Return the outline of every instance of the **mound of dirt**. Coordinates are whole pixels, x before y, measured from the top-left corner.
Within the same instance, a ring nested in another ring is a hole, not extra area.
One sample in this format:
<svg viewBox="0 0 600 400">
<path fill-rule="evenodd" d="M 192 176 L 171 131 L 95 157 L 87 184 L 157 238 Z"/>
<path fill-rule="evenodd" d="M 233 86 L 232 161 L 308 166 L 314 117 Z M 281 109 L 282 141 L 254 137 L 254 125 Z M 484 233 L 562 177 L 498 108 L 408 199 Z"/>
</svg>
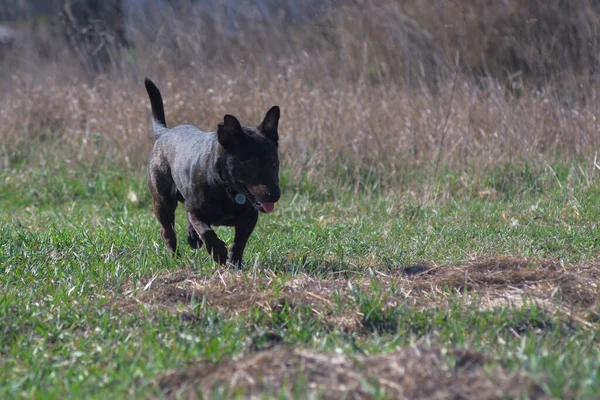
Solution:
<svg viewBox="0 0 600 400">
<path fill-rule="evenodd" d="M 233 315 L 246 315 L 253 306 L 269 312 L 284 303 L 309 307 L 333 327 L 354 331 L 360 327 L 362 317 L 353 299 L 358 289 L 366 293 L 373 292 L 373 280 L 380 289 L 379 294 L 385 297 L 384 307 L 396 307 L 400 304 L 408 304 L 418 307 L 428 308 L 447 305 L 457 297 L 465 304 L 476 304 L 483 309 L 502 307 L 519 307 L 529 300 L 551 314 L 564 313 L 576 322 L 589 326 L 600 319 L 596 312 L 599 303 L 600 261 L 564 266 L 557 261 L 507 257 L 503 258 L 474 260 L 459 266 L 415 266 L 384 273 L 375 271 L 353 279 L 341 278 L 337 275 L 330 279 L 319 279 L 304 275 L 298 275 L 283 282 L 266 270 L 256 275 L 238 271 L 217 272 L 209 278 L 189 269 L 155 276 L 135 286 L 127 283 L 121 290 L 122 295 L 108 300 L 105 306 L 121 312 L 135 312 L 142 305 L 148 310 L 164 310 L 186 312 L 193 300 L 201 302 L 218 311 Z M 345 300 L 347 312 L 332 311 L 335 300 Z"/>
<path fill-rule="evenodd" d="M 528 258 L 503 257 L 494 259 L 478 259 L 457 267 L 450 266 L 432 267 L 418 275 L 407 277 L 403 283 L 409 290 L 424 294 L 444 288 L 443 293 L 454 293 L 478 302 L 481 308 L 492 308 L 510 306 L 521 307 L 526 300 L 531 300 L 539 307 L 552 314 L 559 312 L 567 315 L 577 322 L 589 326 L 588 320 L 598 320 L 598 315 L 592 310 L 597 310 L 600 303 L 600 260 L 591 260 L 581 264 L 563 265 L 558 261 Z"/>
<path fill-rule="evenodd" d="M 501 367 L 491 367 L 483 355 L 463 350 L 412 346 L 384 355 L 362 356 L 352 357 L 340 354 L 325 354 L 309 350 L 293 349 L 282 349 L 255 353 L 234 361 L 226 361 L 216 365 L 204 362 L 187 369 L 169 373 L 159 379 L 159 386 L 167 398 L 211 399 L 216 389 L 225 394 L 241 394 L 243 398 L 279 397 L 283 394 L 290 398 L 299 393 L 305 398 L 340 399 L 365 399 L 377 397 L 400 399 L 500 399 L 520 397 L 544 398 L 543 391 L 521 372 L 510 372 Z"/>
<path fill-rule="evenodd" d="M 313 279 L 307 276 L 299 276 L 282 284 L 275 279 L 266 277 L 250 278 L 238 271 L 222 273 L 217 273 L 211 277 L 202 277 L 192 270 L 187 269 L 153 277 L 134 287 L 127 285 L 123 288 L 123 295 L 107 302 L 106 307 L 113 308 L 121 311 L 130 312 L 139 309 L 140 303 L 151 309 L 175 309 L 183 307 L 193 301 L 203 301 L 209 306 L 221 312 L 226 312 L 232 314 L 248 312 L 252 306 L 268 309 L 275 307 L 283 301 L 311 306 L 316 310 L 322 309 L 324 305 L 329 302 L 328 298 L 337 292 L 345 292 L 348 287 L 348 280 L 334 279 L 329 280 Z M 279 291 L 275 294 L 275 287 L 280 287 Z"/>
<path fill-rule="evenodd" d="M 407 305 L 423 309 L 473 303 L 481 309 L 528 306 L 534 303 L 548 313 L 566 315 L 571 322 L 595 329 L 598 322 L 600 260 L 565 266 L 556 261 L 521 258 L 474 259 L 460 266 L 421 265 L 382 272 L 372 268 L 356 278 L 343 278 L 337 273 L 329 279 L 319 279 L 306 275 L 283 278 L 275 275 L 267 269 L 246 271 L 219 270 L 209 277 L 188 269 L 155 276 L 135 285 L 127 284 L 121 288 L 120 295 L 108 300 L 105 306 L 117 312 L 134 312 L 142 307 L 149 311 L 165 310 L 180 313 L 183 318 L 194 313 L 190 309 L 200 302 L 207 307 L 229 315 L 247 316 L 256 307 L 267 313 L 277 310 L 283 304 L 304 307 L 333 328 L 361 334 L 368 331 L 367 323 L 357 301 L 357 293 L 380 296 L 383 309 Z M 262 344 L 253 345 L 239 359 L 223 361 L 216 365 L 207 361 L 199 361 L 190 367 L 158 377 L 158 386 L 168 398 L 210 398 L 215 390 L 226 397 L 242 393 L 242 398 L 278 397 L 282 394 L 292 397 L 300 392 L 301 397 L 336 398 L 360 399 L 376 397 L 418 399 L 493 399 L 521 397 L 544 398 L 543 391 L 520 371 L 509 371 L 480 354 L 462 350 L 416 345 L 385 355 L 363 355 L 354 357 L 340 354 L 326 354 L 304 349 L 290 348 L 280 336 L 273 334 Z"/>
</svg>

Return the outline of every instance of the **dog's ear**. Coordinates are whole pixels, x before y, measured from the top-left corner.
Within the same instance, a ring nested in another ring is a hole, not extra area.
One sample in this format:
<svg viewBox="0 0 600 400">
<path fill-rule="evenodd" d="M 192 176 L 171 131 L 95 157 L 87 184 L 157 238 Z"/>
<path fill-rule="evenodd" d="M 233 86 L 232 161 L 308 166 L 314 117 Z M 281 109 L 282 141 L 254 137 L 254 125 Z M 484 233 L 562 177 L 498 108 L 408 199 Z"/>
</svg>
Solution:
<svg viewBox="0 0 600 400">
<path fill-rule="evenodd" d="M 218 125 L 217 135 L 219 143 L 223 146 L 226 147 L 230 145 L 238 139 L 244 133 L 242 127 L 240 123 L 234 116 L 230 115 L 224 115 L 224 121 Z"/>
<path fill-rule="evenodd" d="M 273 106 L 267 113 L 263 121 L 257 128 L 257 129 L 274 142 L 277 143 L 278 141 L 278 124 L 280 117 L 280 110 L 278 106 Z"/>
</svg>

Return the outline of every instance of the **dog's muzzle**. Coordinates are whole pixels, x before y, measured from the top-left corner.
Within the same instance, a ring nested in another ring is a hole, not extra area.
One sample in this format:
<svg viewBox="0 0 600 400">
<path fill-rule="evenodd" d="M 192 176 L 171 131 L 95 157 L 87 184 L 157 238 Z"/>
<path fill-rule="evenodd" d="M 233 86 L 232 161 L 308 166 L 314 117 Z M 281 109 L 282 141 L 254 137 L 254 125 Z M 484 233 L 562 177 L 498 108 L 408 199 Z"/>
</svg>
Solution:
<svg viewBox="0 0 600 400">
<path fill-rule="evenodd" d="M 251 196 L 248 200 L 253 200 L 253 206 L 259 211 L 265 213 L 270 213 L 274 211 L 275 207 L 275 203 L 279 200 L 281 196 L 280 189 L 277 187 L 271 189 L 267 189 L 263 184 L 259 186 L 253 186 L 248 189 L 248 191 Z"/>
</svg>

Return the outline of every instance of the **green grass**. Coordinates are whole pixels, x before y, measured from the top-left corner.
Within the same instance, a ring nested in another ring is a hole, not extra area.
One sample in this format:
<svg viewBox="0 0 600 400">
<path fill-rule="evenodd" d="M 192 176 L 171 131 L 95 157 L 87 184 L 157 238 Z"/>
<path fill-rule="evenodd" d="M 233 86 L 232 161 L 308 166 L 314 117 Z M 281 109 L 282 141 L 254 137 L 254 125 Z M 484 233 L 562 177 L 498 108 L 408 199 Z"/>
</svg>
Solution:
<svg viewBox="0 0 600 400">
<path fill-rule="evenodd" d="M 419 340 L 480 351 L 505 366 L 523 369 L 551 395 L 559 397 L 600 397 L 600 349 L 597 331 L 549 314 L 531 304 L 518 308 L 481 311 L 476 306 L 464 306 L 458 297 L 447 306 L 435 304 L 425 310 L 406 304 L 385 308 L 385 292 L 374 282 L 370 290 L 354 289 L 351 303 L 338 302 L 338 313 L 355 307 L 363 314 L 362 329 L 350 333 L 334 328 L 308 306 L 284 303 L 268 314 L 255 307 L 246 315 L 230 315 L 211 308 L 200 299 L 193 299 L 194 319 L 167 310 L 151 311 L 140 306 L 137 312 L 124 313 L 103 306 L 110 300 L 122 296 L 123 283 L 141 281 L 155 274 L 190 267 L 209 277 L 217 268 L 202 251 L 196 254 L 187 249 L 179 261 L 166 256 L 142 173 L 122 174 L 115 170 L 91 173 L 63 169 L 1 171 L 0 176 L 0 398 L 113 398 L 144 397 L 157 393 L 156 376 L 196 360 L 218 361 L 249 351 L 251 338 L 260 345 L 264 332 L 277 332 L 289 344 L 331 352 L 340 349 L 348 354 L 387 352 Z M 419 173 L 392 195 L 363 188 L 357 193 L 339 188 L 323 195 L 304 181 L 297 185 L 284 178 L 284 195 L 274 214 L 262 216 L 244 255 L 250 272 L 275 276 L 274 284 L 263 288 L 277 298 L 280 285 L 299 272 L 316 279 L 330 277 L 332 272 L 369 277 L 369 268 L 385 273 L 419 263 L 458 264 L 472 257 L 523 256 L 561 259 L 566 265 L 595 258 L 599 255 L 600 187 L 569 177 L 567 166 L 553 168 L 556 173 L 506 166 L 482 175 L 446 171 L 437 179 L 419 184 Z M 177 213 L 180 243 L 185 242 L 183 213 Z M 231 231 L 219 228 L 219 235 L 231 241 Z M 133 190 L 140 200 L 135 204 L 126 197 Z"/>
</svg>

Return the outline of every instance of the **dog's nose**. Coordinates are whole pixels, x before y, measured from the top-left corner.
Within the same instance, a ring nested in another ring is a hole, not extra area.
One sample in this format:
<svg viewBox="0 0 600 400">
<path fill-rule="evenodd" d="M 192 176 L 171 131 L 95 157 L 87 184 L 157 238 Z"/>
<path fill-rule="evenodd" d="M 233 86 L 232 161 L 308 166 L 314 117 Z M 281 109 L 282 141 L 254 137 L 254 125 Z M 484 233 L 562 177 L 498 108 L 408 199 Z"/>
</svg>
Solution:
<svg viewBox="0 0 600 400">
<path fill-rule="evenodd" d="M 276 190 L 268 191 L 267 196 L 270 202 L 277 202 L 280 198 L 281 194 L 279 189 Z"/>
</svg>

